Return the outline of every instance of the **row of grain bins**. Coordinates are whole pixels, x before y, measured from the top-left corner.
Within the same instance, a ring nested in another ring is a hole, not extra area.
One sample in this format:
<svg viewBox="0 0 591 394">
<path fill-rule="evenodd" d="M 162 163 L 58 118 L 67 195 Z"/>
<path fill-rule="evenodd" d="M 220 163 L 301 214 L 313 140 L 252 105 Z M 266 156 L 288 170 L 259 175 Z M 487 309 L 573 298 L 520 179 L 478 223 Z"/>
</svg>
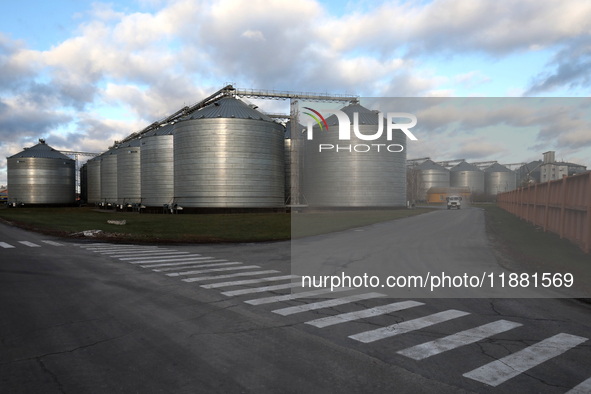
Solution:
<svg viewBox="0 0 591 394">
<path fill-rule="evenodd" d="M 516 188 L 516 173 L 504 166 L 496 163 L 488 167 L 482 171 L 477 167 L 466 162 L 462 162 L 448 170 L 444 167 L 430 160 L 427 160 L 415 168 L 421 172 L 422 192 L 420 199 L 425 200 L 427 191 L 432 187 L 443 188 L 469 188 L 471 193 L 481 194 L 496 195 L 503 192 L 512 190 Z"/>
<path fill-rule="evenodd" d="M 87 165 L 88 187 L 88 202 L 118 205 L 139 204 L 149 207 L 161 207 L 166 204 L 176 204 L 185 208 L 278 208 L 284 206 L 284 127 L 240 100 L 230 97 L 226 97 L 197 111 L 173 124 L 166 124 L 137 138 L 118 145 L 89 161 Z"/>
<path fill-rule="evenodd" d="M 283 208 L 292 192 L 290 176 L 290 150 L 293 142 L 285 127 L 242 101 L 232 97 L 226 97 L 197 111 L 173 124 L 167 124 L 138 138 L 116 146 L 87 163 L 88 202 L 122 205 L 138 203 L 148 207 L 176 204 L 185 208 Z M 396 144 L 403 148 L 400 153 L 382 151 L 359 152 L 352 150 L 344 152 L 319 152 L 318 144 L 338 144 L 338 118 L 333 115 L 326 119 L 331 131 L 328 133 L 317 125 L 313 129 L 314 137 L 311 141 L 305 138 L 305 125 L 298 128 L 302 133 L 299 143 L 300 180 L 298 192 L 303 195 L 301 203 L 314 207 L 392 207 L 405 205 L 405 187 L 406 137 L 402 131 L 394 131 L 393 140 L 386 141 L 386 135 L 372 143 Z M 352 119 L 355 112 L 359 113 L 359 131 L 365 134 L 375 134 L 379 121 L 378 113 L 356 104 L 341 109 Z M 352 134 L 350 144 L 353 146 L 366 143 Z"/>
</svg>

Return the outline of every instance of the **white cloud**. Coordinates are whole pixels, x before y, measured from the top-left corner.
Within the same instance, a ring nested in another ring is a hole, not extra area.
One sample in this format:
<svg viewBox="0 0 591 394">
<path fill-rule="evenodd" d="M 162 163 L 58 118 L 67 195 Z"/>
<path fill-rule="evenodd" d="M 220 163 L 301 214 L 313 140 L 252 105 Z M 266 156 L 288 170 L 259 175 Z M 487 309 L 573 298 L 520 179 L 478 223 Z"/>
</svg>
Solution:
<svg viewBox="0 0 591 394">
<path fill-rule="evenodd" d="M 247 38 L 259 41 L 266 41 L 266 39 L 261 31 L 257 30 L 249 30 L 251 29 L 244 31 L 242 34 L 242 36 Z"/>
</svg>

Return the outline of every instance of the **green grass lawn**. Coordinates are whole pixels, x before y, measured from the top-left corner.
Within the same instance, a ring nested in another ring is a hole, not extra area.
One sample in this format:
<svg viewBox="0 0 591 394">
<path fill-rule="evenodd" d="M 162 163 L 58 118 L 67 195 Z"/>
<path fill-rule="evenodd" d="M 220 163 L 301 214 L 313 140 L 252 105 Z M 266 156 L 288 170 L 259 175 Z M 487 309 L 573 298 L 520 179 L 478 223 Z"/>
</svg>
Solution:
<svg viewBox="0 0 591 394">
<path fill-rule="evenodd" d="M 296 214 L 298 219 L 292 222 L 290 214 L 272 213 L 226 214 L 182 214 L 176 215 L 98 212 L 91 207 L 49 208 L 24 207 L 15 209 L 0 209 L 0 217 L 28 229 L 59 235 L 66 235 L 87 230 L 100 230 L 110 233 L 120 233 L 120 239 L 151 242 L 157 241 L 170 242 L 248 242 L 289 240 L 291 236 L 300 237 L 326 233 L 415 215 L 429 211 L 429 209 L 368 211 L 349 211 L 322 213 L 312 213 Z M 122 226 L 107 224 L 107 220 L 126 220 L 127 224 Z"/>
</svg>

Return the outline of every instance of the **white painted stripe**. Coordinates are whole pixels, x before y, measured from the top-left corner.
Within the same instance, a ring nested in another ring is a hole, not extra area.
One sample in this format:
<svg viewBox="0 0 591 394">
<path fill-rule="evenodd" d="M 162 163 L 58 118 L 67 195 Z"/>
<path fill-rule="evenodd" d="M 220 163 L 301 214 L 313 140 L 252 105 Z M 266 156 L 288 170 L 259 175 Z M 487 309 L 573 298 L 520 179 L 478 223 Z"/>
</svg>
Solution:
<svg viewBox="0 0 591 394">
<path fill-rule="evenodd" d="M 29 247 L 39 247 L 41 246 L 34 243 L 27 241 L 17 241 L 20 243 Z"/>
<path fill-rule="evenodd" d="M 186 268 L 192 268 L 213 267 L 223 266 L 234 265 L 238 265 L 243 264 L 240 262 L 227 262 L 223 263 L 207 264 L 202 264 L 195 266 L 190 266 Z M 154 272 L 164 272 L 172 270 L 178 269 L 178 266 L 173 268 L 153 269 Z M 173 276 L 179 276 L 177 275 L 172 275 L 168 274 L 166 275 Z"/>
<path fill-rule="evenodd" d="M 365 343 L 370 343 L 379 340 L 398 335 L 407 333 L 416 330 L 422 329 L 426 327 L 464 316 L 469 315 L 469 313 L 456 310 L 449 310 L 411 320 L 399 323 L 385 327 L 349 336 L 349 338 Z"/>
<path fill-rule="evenodd" d="M 566 394 L 591 394 L 591 377 L 567 392 Z"/>
<path fill-rule="evenodd" d="M 13 248 L 15 247 L 9 244 L 4 242 L 0 242 L 0 247 L 5 248 Z"/>
<path fill-rule="evenodd" d="M 190 252 L 165 251 L 164 251 L 158 250 L 159 251 L 137 252 L 132 252 L 128 253 L 126 252 L 122 254 L 110 255 L 107 257 L 119 258 L 122 260 L 125 258 L 151 258 L 151 256 L 174 255 L 185 254 L 189 254 Z"/>
<path fill-rule="evenodd" d="M 42 240 L 41 242 L 54 246 L 63 246 L 65 245 L 52 241 L 46 240 Z"/>
<path fill-rule="evenodd" d="M 212 284 L 203 285 L 199 286 L 207 289 L 236 286 L 253 284 L 265 282 L 270 282 L 284 280 L 299 278 L 299 276 L 295 275 L 285 275 L 283 276 L 271 277 L 246 280 L 234 281 L 216 283 Z"/>
<path fill-rule="evenodd" d="M 260 266 L 252 265 L 250 266 L 227 267 L 225 268 L 216 268 L 203 270 L 185 271 L 187 272 L 170 273 L 165 275 L 172 277 L 190 275 L 200 274 L 204 273 L 229 271 L 236 270 L 243 270 L 250 269 L 261 268 Z"/>
<path fill-rule="evenodd" d="M 143 255 L 139 256 L 135 255 L 126 255 L 108 256 L 111 257 L 118 258 L 119 260 L 126 261 L 142 259 L 159 259 L 169 257 L 187 257 L 186 255 L 191 252 L 158 252 L 148 255 L 149 256 Z M 179 256 L 184 254 L 185 256 Z"/>
<path fill-rule="evenodd" d="M 489 385 L 495 387 L 504 382 L 528 370 L 565 352 L 588 340 L 587 338 L 562 333 L 546 339 L 517 352 L 485 365 L 479 368 L 464 374 L 463 376 Z"/>
<path fill-rule="evenodd" d="M 98 247 L 86 248 L 84 249 L 96 252 L 119 251 L 131 250 L 138 249 L 157 249 L 160 247 L 154 246 L 119 246 L 111 245 L 107 247 Z"/>
<path fill-rule="evenodd" d="M 205 258 L 200 258 L 188 259 L 184 261 L 180 262 L 172 263 L 166 263 L 152 264 L 140 265 L 144 268 L 167 267 L 173 267 L 169 269 L 179 269 L 178 265 L 179 266 L 191 265 L 195 265 L 208 262 L 223 262 L 228 260 L 222 259 L 216 259 L 209 257 Z"/>
<path fill-rule="evenodd" d="M 448 336 L 432 341 L 399 351 L 397 353 L 416 360 L 421 360 L 459 347 L 477 342 L 481 340 L 510 330 L 514 328 L 522 326 L 522 324 L 504 320 L 500 320 Z"/>
<path fill-rule="evenodd" d="M 413 301 L 403 301 L 359 311 L 346 313 L 313 320 L 305 323 L 321 328 L 346 322 L 378 316 L 414 307 L 424 305 L 424 303 Z"/>
<path fill-rule="evenodd" d="M 297 313 L 308 311 L 336 306 L 359 301 L 364 300 L 382 297 L 386 296 L 385 294 L 375 293 L 368 293 L 362 294 L 349 296 L 345 297 L 307 304 L 284 308 L 272 311 L 274 313 L 279 314 L 285 316 Z"/>
<path fill-rule="evenodd" d="M 302 286 L 300 282 L 296 282 L 294 283 L 290 283 L 278 285 L 274 285 L 255 288 L 237 290 L 231 291 L 223 292 L 220 294 L 227 296 L 236 296 L 240 295 L 249 294 L 279 290 Z"/>
<path fill-rule="evenodd" d="M 147 263 L 145 264 L 164 262 L 174 262 L 187 261 L 191 261 L 195 259 L 193 256 L 195 255 L 187 255 L 188 256 L 184 256 L 177 258 L 166 259 L 154 260 L 130 261 L 128 261 L 128 263 L 133 264 L 138 264 Z"/>
<path fill-rule="evenodd" d="M 296 299 L 310 297 L 329 293 L 333 293 L 343 291 L 351 290 L 351 288 L 336 288 L 332 290 L 330 289 L 321 289 L 312 291 L 296 293 L 284 295 L 263 298 L 244 301 L 247 303 L 253 305 L 259 305 Z"/>
<path fill-rule="evenodd" d="M 173 250 L 162 248 L 135 248 L 131 249 L 110 249 L 106 251 L 93 251 L 93 252 L 102 254 L 107 255 L 123 254 L 140 253 L 163 252 L 169 251 L 173 251 Z"/>
<path fill-rule="evenodd" d="M 266 274 L 280 272 L 275 270 L 266 270 L 264 271 L 245 272 L 223 275 L 213 276 L 199 277 L 183 279 L 183 281 L 188 282 L 192 282 L 209 280 L 213 280 L 230 278 L 244 276 L 250 276 Z"/>
</svg>

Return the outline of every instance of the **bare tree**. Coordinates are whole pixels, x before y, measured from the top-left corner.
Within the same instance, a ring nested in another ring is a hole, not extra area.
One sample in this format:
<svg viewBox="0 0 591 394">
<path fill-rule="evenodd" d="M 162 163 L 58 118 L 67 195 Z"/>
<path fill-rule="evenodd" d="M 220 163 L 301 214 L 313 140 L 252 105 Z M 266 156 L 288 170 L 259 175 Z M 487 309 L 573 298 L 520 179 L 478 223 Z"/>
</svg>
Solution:
<svg viewBox="0 0 591 394">
<path fill-rule="evenodd" d="M 406 186 L 407 194 L 407 200 L 410 204 L 414 204 L 417 200 L 422 199 L 425 191 L 424 190 L 422 178 L 421 171 L 415 168 L 416 167 L 407 168 Z"/>
</svg>

